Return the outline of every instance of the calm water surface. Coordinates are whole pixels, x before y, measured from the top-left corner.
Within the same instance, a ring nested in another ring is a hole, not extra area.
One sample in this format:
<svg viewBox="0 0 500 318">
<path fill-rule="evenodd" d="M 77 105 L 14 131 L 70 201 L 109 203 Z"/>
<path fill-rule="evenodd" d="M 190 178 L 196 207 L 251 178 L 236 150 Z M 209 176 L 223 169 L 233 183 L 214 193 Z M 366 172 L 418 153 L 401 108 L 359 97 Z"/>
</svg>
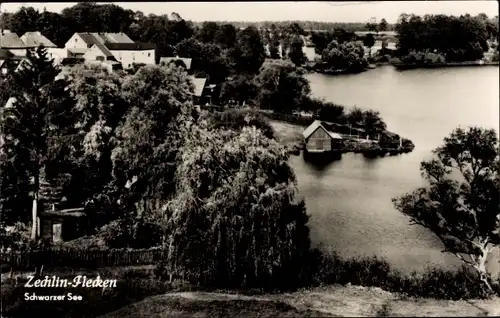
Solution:
<svg viewBox="0 0 500 318">
<path fill-rule="evenodd" d="M 419 163 L 430 156 L 430 152 L 456 127 L 475 125 L 498 129 L 499 123 L 499 67 L 478 67 L 429 70 L 415 70 L 400 72 L 387 65 L 361 74 L 330 77 L 318 74 L 307 75 L 314 95 L 335 103 L 379 111 L 388 125 L 388 129 L 412 140 L 416 146 L 414 152 L 398 156 L 366 160 L 362 155 L 346 154 L 341 160 L 320 168 L 304 162 L 302 157 L 292 156 L 291 163 L 297 176 L 301 195 L 305 197 L 307 208 L 312 217 L 310 221 L 313 242 L 327 249 L 335 250 L 344 256 L 371 255 L 384 256 L 395 266 L 403 270 L 418 270 L 430 265 L 450 267 L 459 263 L 452 257 L 441 253 L 442 247 L 434 236 L 426 230 L 416 226 L 410 226 L 406 217 L 394 209 L 390 199 L 424 184 L 419 172 Z"/>
</svg>

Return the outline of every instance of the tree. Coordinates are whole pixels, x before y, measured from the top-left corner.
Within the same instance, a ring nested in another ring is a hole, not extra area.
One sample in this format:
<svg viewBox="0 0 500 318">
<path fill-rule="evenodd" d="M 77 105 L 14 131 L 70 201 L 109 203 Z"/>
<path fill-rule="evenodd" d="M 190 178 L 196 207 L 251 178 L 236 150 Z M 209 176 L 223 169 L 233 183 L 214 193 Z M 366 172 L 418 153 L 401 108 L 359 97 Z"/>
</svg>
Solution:
<svg viewBox="0 0 500 318">
<path fill-rule="evenodd" d="M 255 80 L 258 88 L 257 105 L 265 109 L 271 109 L 279 112 L 290 113 L 294 110 L 300 109 L 304 98 L 308 97 L 310 90 L 309 82 L 303 76 L 303 72 L 292 63 L 288 61 L 278 60 L 271 60 L 265 62 Z"/>
<path fill-rule="evenodd" d="M 9 110 L 9 119 L 5 128 L 5 135 L 9 137 L 5 145 L 7 156 L 7 161 L 13 164 L 6 166 L 10 168 L 23 167 L 24 171 L 7 170 L 4 174 L 8 177 L 10 173 L 18 173 L 18 179 L 24 180 L 25 186 L 31 179 L 32 215 L 32 239 L 36 239 L 38 210 L 39 210 L 41 184 L 43 180 L 45 162 L 47 158 L 47 147 L 52 126 L 51 119 L 53 109 L 57 106 L 61 91 L 57 91 L 53 84 L 58 71 L 47 56 L 46 48 L 40 47 L 35 51 L 31 49 L 27 50 L 27 59 L 20 67 L 19 71 L 14 73 L 8 78 L 11 89 L 11 96 L 14 101 L 12 106 Z"/>
<path fill-rule="evenodd" d="M 306 224 L 308 219 L 303 202 L 297 204 L 293 202 L 296 185 L 293 171 L 287 163 L 287 154 L 278 143 L 263 136 L 260 130 L 246 127 L 240 132 L 228 130 L 210 130 L 193 125 L 182 151 L 182 162 L 177 169 L 176 178 L 179 192 L 155 218 L 161 220 L 167 234 L 165 245 L 168 249 L 169 271 L 182 276 L 187 280 L 228 287 L 266 287 L 286 283 L 286 278 L 299 277 L 310 246 L 309 231 Z"/>
<path fill-rule="evenodd" d="M 197 37 L 198 40 L 205 43 L 214 43 L 215 41 L 216 34 L 218 33 L 219 29 L 219 27 L 217 23 L 213 22 L 204 22 L 201 28 L 198 32 Z"/>
<path fill-rule="evenodd" d="M 178 161 L 179 150 L 186 129 L 193 120 L 193 114 L 194 110 L 192 100 L 193 87 L 186 72 L 180 67 L 171 64 L 166 67 L 154 66 L 146 66 L 142 68 L 135 74 L 124 81 L 122 88 L 125 101 L 131 106 L 125 115 L 123 122 L 116 130 L 116 146 L 112 152 L 113 171 L 114 183 L 123 188 L 128 182 L 130 186 L 123 198 L 123 203 L 130 212 L 134 212 L 136 216 L 146 215 L 170 198 L 175 189 L 173 178 Z"/>
<path fill-rule="evenodd" d="M 25 33 L 29 31 L 39 31 L 37 23 L 41 15 L 39 11 L 31 7 L 22 7 L 11 16 L 8 27 L 10 31 L 20 35 L 21 37 Z"/>
<path fill-rule="evenodd" d="M 223 49 L 226 49 L 234 47 L 236 40 L 237 32 L 235 28 L 232 24 L 223 24 L 217 31 L 215 35 L 215 42 L 220 45 Z"/>
<path fill-rule="evenodd" d="M 370 23 L 367 23 L 365 27 L 368 31 L 372 32 L 376 32 L 377 30 L 377 24 L 369 22 Z"/>
<path fill-rule="evenodd" d="M 492 281 L 485 267 L 486 258 L 493 247 L 498 246 L 500 242 L 500 188 L 498 139 L 495 131 L 476 127 L 471 127 L 466 130 L 461 128 L 455 129 L 449 136 L 444 139 L 444 144 L 433 151 L 435 158 L 421 163 L 421 172 L 424 179 L 430 184 L 426 187 L 422 187 L 393 200 L 396 208 L 404 214 L 410 217 L 412 224 L 418 224 L 432 231 L 442 242 L 445 248 L 444 252 L 453 254 L 477 272 L 485 286 L 490 290 Z"/>
<path fill-rule="evenodd" d="M 318 100 L 319 106 L 318 110 L 317 108 L 316 110 L 318 115 L 318 119 L 320 120 L 337 123 L 343 119 L 345 115 L 343 110 L 345 110 L 343 106 L 334 104 L 329 102 L 325 102 L 321 100 Z"/>
<path fill-rule="evenodd" d="M 385 131 L 387 127 L 385 123 L 380 116 L 380 113 L 377 111 L 370 110 L 363 113 L 363 124 L 367 135 L 372 137 Z"/>
<path fill-rule="evenodd" d="M 219 83 L 224 81 L 229 74 L 229 67 L 227 58 L 221 48 L 215 44 L 211 43 L 203 43 L 192 38 L 181 41 L 174 49 L 178 56 L 187 57 L 193 59 L 191 67 L 195 75 L 199 75 L 204 77 L 208 77 L 211 83 Z"/>
<path fill-rule="evenodd" d="M 41 14 L 36 23 L 37 25 L 37 31 L 39 31 L 50 40 L 59 47 L 63 47 L 66 42 L 71 38 L 75 31 L 74 25 L 60 14 L 44 10 Z"/>
<path fill-rule="evenodd" d="M 58 128 L 52 137 L 53 141 L 49 146 L 46 167 L 47 180 L 52 184 L 61 186 L 65 202 L 66 207 L 84 206 L 92 226 L 101 226 L 115 217 L 117 212 L 116 202 L 118 198 L 113 183 L 111 153 L 114 147 L 113 137 L 116 131 L 129 107 L 122 95 L 122 83 L 125 78 L 116 72 L 108 73 L 105 69 L 93 66 L 78 65 L 64 71 L 65 90 L 73 96 L 73 102 L 71 106 L 61 110 L 58 120 Z"/>
<path fill-rule="evenodd" d="M 382 32 L 387 31 L 388 27 L 388 23 L 387 22 L 383 17 L 378 25 L 378 29 L 377 27 L 378 32 Z"/>
<path fill-rule="evenodd" d="M 357 107 L 353 107 L 348 113 L 347 116 L 347 120 L 350 125 L 359 127 L 362 125 L 364 117 L 364 113 L 361 109 Z"/>
<path fill-rule="evenodd" d="M 262 65 L 265 59 L 265 50 L 258 30 L 254 27 L 249 27 L 239 32 L 238 31 L 236 49 L 233 55 L 235 62 L 236 71 L 239 73 L 246 73 L 253 74 L 257 73 L 259 69 Z"/>
<path fill-rule="evenodd" d="M 301 37 L 299 36 L 294 36 L 291 41 L 290 45 L 290 49 L 288 53 L 288 56 L 293 63 L 297 66 L 301 66 L 307 59 L 303 51 L 303 41 Z"/>
<path fill-rule="evenodd" d="M 237 75 L 232 78 L 225 81 L 222 85 L 220 96 L 220 100 L 225 103 L 229 103 L 231 101 L 235 101 L 239 106 L 246 102 L 247 103 L 254 99 L 257 94 L 257 88 L 255 84 L 252 79 L 247 76 L 241 75 Z"/>
<path fill-rule="evenodd" d="M 361 71 L 367 66 L 367 62 L 364 56 L 364 50 L 363 45 L 352 42 L 339 43 L 337 40 L 333 40 L 322 53 L 322 60 L 326 68 L 336 70 L 340 70 L 356 72 Z"/>
<path fill-rule="evenodd" d="M 375 43 L 375 39 L 372 33 L 368 33 L 363 39 L 363 45 L 369 48 L 369 56 L 371 56 L 371 49 L 374 45 Z"/>
</svg>

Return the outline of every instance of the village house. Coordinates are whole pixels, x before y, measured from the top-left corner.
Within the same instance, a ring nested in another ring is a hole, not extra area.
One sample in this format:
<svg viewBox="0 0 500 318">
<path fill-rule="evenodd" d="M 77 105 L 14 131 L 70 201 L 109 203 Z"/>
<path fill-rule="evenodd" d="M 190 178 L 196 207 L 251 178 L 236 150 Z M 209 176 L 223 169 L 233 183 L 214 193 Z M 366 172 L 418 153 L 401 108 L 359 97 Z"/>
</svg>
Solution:
<svg viewBox="0 0 500 318">
<path fill-rule="evenodd" d="M 47 38 L 41 34 L 42 33 L 37 31 L 35 32 L 27 32 L 20 38 L 27 47 L 31 47 L 35 48 L 41 46 L 47 49 L 47 53 L 49 58 L 54 60 L 55 65 L 61 64 L 62 60 L 67 57 L 67 49 L 63 48 L 59 48 L 52 42 Z"/>
<path fill-rule="evenodd" d="M 305 150 L 310 153 L 318 153 L 341 152 L 343 144 L 343 139 L 341 135 L 337 133 L 333 132 L 325 127 L 326 123 L 316 120 L 308 127 L 307 127 L 303 133 L 305 144 Z"/>
<path fill-rule="evenodd" d="M 124 69 L 129 69 L 136 65 L 145 65 L 156 64 L 156 45 L 149 43 L 106 43 L 106 47 L 113 55 L 117 61 L 121 62 Z"/>
<path fill-rule="evenodd" d="M 10 51 L 14 56 L 26 56 L 26 51 L 28 48 L 26 45 L 19 37 L 16 33 L 3 33 L 5 34 L 0 34 L 0 49 L 6 49 Z"/>
<path fill-rule="evenodd" d="M 123 68 L 132 68 L 134 64 L 155 64 L 155 45 L 147 43 L 136 43 L 124 33 L 76 33 L 66 42 L 65 47 L 68 51 L 68 58 L 77 59 L 82 58 L 86 61 L 117 61 L 121 63 Z M 112 69 L 116 69 L 116 63 L 109 62 L 104 64 L 109 65 Z"/>
<path fill-rule="evenodd" d="M 206 87 L 207 79 L 205 78 L 196 78 L 193 76 L 189 77 L 194 86 L 194 93 L 193 95 L 194 99 L 194 103 L 197 105 L 201 105 L 208 102 L 207 101 L 205 97 L 204 99 L 206 92 L 207 85 Z"/>
</svg>

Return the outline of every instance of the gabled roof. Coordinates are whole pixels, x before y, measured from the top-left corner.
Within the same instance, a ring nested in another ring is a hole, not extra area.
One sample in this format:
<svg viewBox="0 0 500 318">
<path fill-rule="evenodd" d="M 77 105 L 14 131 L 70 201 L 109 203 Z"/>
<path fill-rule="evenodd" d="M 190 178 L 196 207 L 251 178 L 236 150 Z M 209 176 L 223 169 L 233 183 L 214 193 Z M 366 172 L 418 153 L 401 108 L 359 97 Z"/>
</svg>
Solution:
<svg viewBox="0 0 500 318">
<path fill-rule="evenodd" d="M 195 87 L 194 92 L 194 96 L 201 97 L 206 84 L 207 79 L 205 78 L 196 78 L 192 76 L 189 77 Z"/>
<path fill-rule="evenodd" d="M 315 120 L 311 125 L 304 130 L 303 134 L 304 138 L 309 138 L 318 128 L 322 128 L 332 139 L 343 139 L 340 134 L 333 132 L 330 131 L 324 127 L 321 121 L 317 120 Z"/>
<path fill-rule="evenodd" d="M 91 46 L 98 43 L 104 44 L 109 43 L 133 43 L 135 42 L 126 35 L 127 34 L 121 33 L 99 33 L 95 32 L 91 33 L 87 32 L 80 32 L 82 33 L 77 33 L 83 40 L 86 44 Z"/>
<path fill-rule="evenodd" d="M 189 70 L 191 69 L 192 58 L 171 57 L 161 57 L 160 60 L 160 64 L 163 64 L 161 63 L 167 64 L 173 61 L 182 61 L 186 65 L 186 69 Z"/>
<path fill-rule="evenodd" d="M 21 38 L 21 40 L 27 45 L 25 46 L 33 47 L 37 47 L 41 45 L 42 45 L 47 48 L 57 48 L 57 46 L 47 38 L 37 31 L 38 32 L 26 32 Z"/>
<path fill-rule="evenodd" d="M 5 34 L 0 34 L 0 48 L 18 49 L 22 49 L 27 48 L 25 44 L 19 37 L 16 33 L 7 33 Z"/>
<path fill-rule="evenodd" d="M 101 41 L 91 33 L 77 33 L 88 46 L 90 47 L 93 45 L 101 43 Z"/>
<path fill-rule="evenodd" d="M 14 105 L 17 101 L 18 100 L 14 97 L 10 97 L 4 106 L 6 108 L 10 108 L 14 107 Z"/>
<path fill-rule="evenodd" d="M 128 37 L 125 33 L 90 33 L 94 36 L 102 42 L 100 43 L 134 43 L 134 41 Z"/>
<path fill-rule="evenodd" d="M 105 55 L 103 56 L 109 57 L 113 57 L 113 55 L 108 49 L 106 46 L 100 43 L 95 43 L 93 47 L 95 46 L 96 47 Z"/>
<path fill-rule="evenodd" d="M 151 43 L 144 43 L 135 42 L 131 43 L 105 43 L 106 47 L 110 50 L 125 51 L 133 51 L 138 50 L 136 51 L 145 50 L 152 50 L 156 49 L 156 45 Z"/>
</svg>

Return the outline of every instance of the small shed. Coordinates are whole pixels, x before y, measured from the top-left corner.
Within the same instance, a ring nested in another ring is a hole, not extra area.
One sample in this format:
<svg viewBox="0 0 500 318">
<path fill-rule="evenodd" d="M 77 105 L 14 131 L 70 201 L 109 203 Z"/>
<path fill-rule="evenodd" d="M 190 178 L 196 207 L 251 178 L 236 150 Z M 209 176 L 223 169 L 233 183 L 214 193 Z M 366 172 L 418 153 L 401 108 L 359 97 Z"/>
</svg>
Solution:
<svg viewBox="0 0 500 318">
<path fill-rule="evenodd" d="M 38 229 L 40 237 L 51 239 L 54 242 L 59 242 L 72 240 L 85 235 L 88 227 L 86 215 L 83 208 L 72 208 L 74 209 L 56 210 L 50 210 L 42 212 L 39 217 L 39 229 Z"/>
<path fill-rule="evenodd" d="M 303 136 L 305 140 L 305 148 L 307 152 L 312 153 L 317 153 L 340 152 L 342 149 L 343 143 L 343 139 L 341 135 L 337 133 L 333 132 L 329 130 L 323 125 L 321 121 L 316 120 L 308 127 L 307 127 L 303 133 Z"/>
</svg>

